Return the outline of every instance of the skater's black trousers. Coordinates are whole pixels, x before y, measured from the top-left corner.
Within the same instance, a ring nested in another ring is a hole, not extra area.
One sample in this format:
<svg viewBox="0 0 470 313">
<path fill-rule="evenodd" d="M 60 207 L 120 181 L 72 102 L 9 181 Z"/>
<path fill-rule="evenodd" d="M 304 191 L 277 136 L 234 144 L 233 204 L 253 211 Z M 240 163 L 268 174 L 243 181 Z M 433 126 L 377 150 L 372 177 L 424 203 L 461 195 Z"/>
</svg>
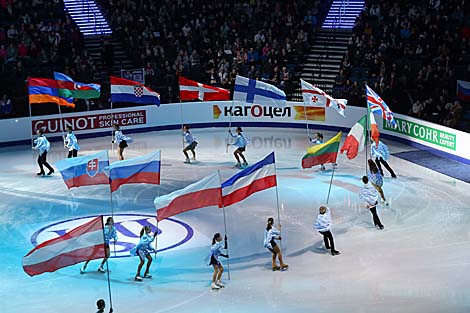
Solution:
<svg viewBox="0 0 470 313">
<path fill-rule="evenodd" d="M 376 208 L 375 206 L 371 208 L 370 207 L 370 211 L 372 214 L 375 227 L 376 226 L 380 227 L 384 226 L 382 225 L 378 215 L 377 214 Z"/>
<path fill-rule="evenodd" d="M 47 151 L 44 151 L 43 153 L 39 155 L 37 161 L 40 168 L 40 172 L 43 173 L 44 173 L 44 170 L 43 165 L 47 167 L 52 173 L 53 169 L 49 164 L 47 161 Z"/>
<path fill-rule="evenodd" d="M 375 160 L 375 164 L 376 163 L 380 173 L 383 177 L 383 171 L 381 166 L 381 162 L 387 170 L 388 170 L 391 175 L 391 176 L 395 176 L 395 174 L 393 170 L 385 160 L 381 157 L 377 157 Z"/>
<path fill-rule="evenodd" d="M 334 241 L 333 238 L 332 234 L 330 230 L 327 231 L 319 233 L 323 235 L 323 237 L 325 246 L 327 249 L 331 248 L 331 251 L 335 251 Z"/>
<path fill-rule="evenodd" d="M 77 157 L 78 153 L 78 151 L 74 149 L 72 151 L 71 149 L 68 153 L 68 158 Z"/>
</svg>

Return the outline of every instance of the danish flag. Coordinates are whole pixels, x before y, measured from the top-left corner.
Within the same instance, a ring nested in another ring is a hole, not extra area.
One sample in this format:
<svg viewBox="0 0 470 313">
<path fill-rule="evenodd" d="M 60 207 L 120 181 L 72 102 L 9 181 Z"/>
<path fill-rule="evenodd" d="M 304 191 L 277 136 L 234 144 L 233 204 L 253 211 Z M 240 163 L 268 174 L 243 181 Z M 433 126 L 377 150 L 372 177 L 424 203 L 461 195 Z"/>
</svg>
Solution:
<svg viewBox="0 0 470 313">
<path fill-rule="evenodd" d="M 301 80 L 302 93 L 304 102 L 306 104 L 314 106 L 329 107 L 333 106 L 340 115 L 344 116 L 344 112 L 346 108 L 347 100 L 345 99 L 335 99 L 323 91 L 319 88 L 303 80 Z"/>
<path fill-rule="evenodd" d="M 221 101 L 230 99 L 230 94 L 229 90 L 199 83 L 195 81 L 190 80 L 183 77 L 179 76 L 180 100 L 185 101 L 190 100 L 194 100 L 198 99 L 202 101 L 212 101 L 217 100 Z"/>
<path fill-rule="evenodd" d="M 387 105 L 380 96 L 376 93 L 367 85 L 366 86 L 367 103 L 369 107 L 369 108 L 372 113 L 377 113 L 381 114 L 382 118 L 387 121 L 389 121 L 396 129 L 397 125 L 397 124 L 395 120 L 394 121 L 393 113 L 389 108 Z"/>
</svg>

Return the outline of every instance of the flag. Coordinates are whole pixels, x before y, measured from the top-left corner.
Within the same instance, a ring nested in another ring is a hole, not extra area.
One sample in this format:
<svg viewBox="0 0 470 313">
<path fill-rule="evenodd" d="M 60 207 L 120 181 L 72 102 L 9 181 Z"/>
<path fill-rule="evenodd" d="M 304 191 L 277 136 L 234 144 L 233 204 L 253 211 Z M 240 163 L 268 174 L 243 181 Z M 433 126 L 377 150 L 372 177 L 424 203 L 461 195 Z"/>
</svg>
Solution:
<svg viewBox="0 0 470 313">
<path fill-rule="evenodd" d="M 338 113 L 344 117 L 345 116 L 345 112 L 347 101 L 346 99 L 335 99 L 327 94 L 319 88 L 301 79 L 301 83 L 302 93 L 304 104 L 315 106 L 326 107 L 334 107 Z"/>
<path fill-rule="evenodd" d="M 65 106 L 73 108 L 76 106 L 73 102 L 73 98 L 62 98 L 59 94 L 57 87 L 57 83 L 55 80 L 44 78 L 28 78 L 28 86 L 29 102 L 30 104 L 45 103 L 56 103 L 61 106 Z"/>
<path fill-rule="evenodd" d="M 351 159 L 355 158 L 358 154 L 358 152 L 363 150 L 364 148 L 366 136 L 366 121 L 367 117 L 365 114 L 351 129 L 347 136 L 347 137 L 340 151 L 342 154 L 345 150 L 347 153 L 347 158 Z"/>
<path fill-rule="evenodd" d="M 342 132 L 339 133 L 326 142 L 325 143 L 312 146 L 307 149 L 307 152 L 302 159 L 302 168 L 309 168 L 317 165 L 331 163 L 335 163 L 337 158 Z"/>
<path fill-rule="evenodd" d="M 138 82 L 116 77 L 110 75 L 111 91 L 111 101 L 116 103 L 121 102 L 133 103 L 144 104 L 154 104 L 158 106 L 160 105 L 160 95 L 156 92 Z"/>
<path fill-rule="evenodd" d="M 397 126 L 395 119 L 394 121 L 393 113 L 389 108 L 386 103 L 382 100 L 380 96 L 373 91 L 368 85 L 366 85 L 367 103 L 369 108 L 371 112 L 381 114 L 382 118 L 385 120 L 389 121 L 394 127 L 395 129 Z"/>
<path fill-rule="evenodd" d="M 81 262 L 105 257 L 105 249 L 102 216 L 98 216 L 92 220 L 74 229 L 59 237 L 43 242 L 30 251 L 27 255 L 23 257 L 23 269 L 28 275 L 33 276 L 48 272 L 53 272 L 61 268 L 76 264 Z"/>
<path fill-rule="evenodd" d="M 464 101 L 470 101 L 470 82 L 459 80 L 457 80 L 457 87 L 456 91 L 457 95 L 457 98 Z"/>
<path fill-rule="evenodd" d="M 230 178 L 222 184 L 222 201 L 224 206 L 228 206 L 241 201 L 250 196 L 251 194 L 276 186 L 277 184 L 275 172 L 275 161 L 274 152 L 273 152 L 267 156 L 267 157 Z"/>
<path fill-rule="evenodd" d="M 199 83 L 185 78 L 179 75 L 180 101 L 194 100 L 198 99 L 202 101 L 213 101 L 217 100 L 222 101 L 230 99 L 230 94 L 229 90 Z"/>
<path fill-rule="evenodd" d="M 154 202 L 157 212 L 157 221 L 160 221 L 166 218 L 188 211 L 209 206 L 213 206 L 216 205 L 220 207 L 222 206 L 221 188 L 220 179 L 217 172 L 204 178 L 182 189 L 172 192 L 172 193 L 155 198 Z"/>
<path fill-rule="evenodd" d="M 143 156 L 116 162 L 106 167 L 103 171 L 109 178 L 111 188 L 111 192 L 116 191 L 123 184 L 135 183 L 160 184 L 160 150 Z"/>
<path fill-rule="evenodd" d="M 379 135 L 380 137 L 378 126 L 375 120 L 374 114 L 371 112 L 369 112 L 370 118 L 370 127 L 371 137 L 374 142 L 378 145 L 379 139 Z"/>
<path fill-rule="evenodd" d="M 54 72 L 54 79 L 56 80 L 58 91 L 59 96 L 66 98 L 89 99 L 96 98 L 100 97 L 100 84 L 87 84 L 73 81 L 73 79 L 66 75 L 58 72 Z"/>
<path fill-rule="evenodd" d="M 286 104 L 286 96 L 284 92 L 276 87 L 272 85 L 259 81 L 252 79 L 246 78 L 238 75 L 237 74 L 234 89 L 233 101 L 234 100 L 251 103 L 263 104 L 284 105 Z"/>
<path fill-rule="evenodd" d="M 103 171 L 104 168 L 109 165 L 108 151 L 101 151 L 101 152 L 89 155 L 73 158 L 69 158 L 61 160 L 56 163 L 55 164 L 59 171 L 66 185 L 69 189 L 75 187 L 105 184 L 109 184 L 109 180 Z"/>
</svg>

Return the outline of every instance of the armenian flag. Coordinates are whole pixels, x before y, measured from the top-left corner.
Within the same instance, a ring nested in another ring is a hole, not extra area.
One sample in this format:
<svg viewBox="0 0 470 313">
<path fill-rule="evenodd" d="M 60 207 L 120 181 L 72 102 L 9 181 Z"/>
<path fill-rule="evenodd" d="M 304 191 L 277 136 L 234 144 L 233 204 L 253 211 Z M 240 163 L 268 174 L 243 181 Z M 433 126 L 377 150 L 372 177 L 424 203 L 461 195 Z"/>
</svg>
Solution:
<svg viewBox="0 0 470 313">
<path fill-rule="evenodd" d="M 29 78 L 28 81 L 29 104 L 46 103 L 56 103 L 61 106 L 65 106 L 75 108 L 75 104 L 73 102 L 73 98 L 62 98 L 59 94 L 56 81 L 52 79 L 42 78 Z"/>
</svg>

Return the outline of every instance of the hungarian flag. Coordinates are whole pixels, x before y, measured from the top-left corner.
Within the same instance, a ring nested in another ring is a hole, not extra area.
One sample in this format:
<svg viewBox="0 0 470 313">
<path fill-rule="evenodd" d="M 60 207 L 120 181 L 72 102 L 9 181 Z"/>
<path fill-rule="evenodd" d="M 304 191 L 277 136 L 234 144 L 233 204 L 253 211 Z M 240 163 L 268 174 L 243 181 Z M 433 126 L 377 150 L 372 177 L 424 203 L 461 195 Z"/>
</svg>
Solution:
<svg viewBox="0 0 470 313">
<path fill-rule="evenodd" d="M 194 100 L 198 99 L 202 101 L 213 101 L 217 100 L 221 101 L 230 99 L 230 94 L 229 90 L 199 83 L 195 81 L 190 80 L 183 77 L 179 76 L 180 100 L 185 101 L 190 100 Z"/>
<path fill-rule="evenodd" d="M 169 194 L 157 197 L 154 199 L 154 203 L 157 213 L 157 221 L 188 211 L 209 206 L 222 206 L 222 196 L 220 180 L 218 173 L 216 172 L 180 190 L 177 190 Z"/>
<path fill-rule="evenodd" d="M 379 142 L 379 137 L 380 135 L 377 123 L 376 123 L 374 115 L 371 111 L 370 113 L 370 125 L 371 137 L 374 142 L 375 142 L 377 146 Z"/>
<path fill-rule="evenodd" d="M 66 98 L 86 99 L 99 98 L 100 96 L 100 84 L 88 84 L 76 82 L 68 76 L 62 73 L 54 72 L 54 79 L 56 79 L 59 96 Z"/>
<path fill-rule="evenodd" d="M 309 168 L 317 165 L 331 163 L 335 163 L 337 159 L 337 156 L 341 139 L 342 132 L 340 132 L 325 143 L 313 146 L 307 149 L 307 153 L 302 159 L 302 168 Z"/>
<path fill-rule="evenodd" d="M 323 91 L 319 88 L 301 79 L 302 97 L 303 95 L 304 104 L 313 106 L 328 107 L 334 107 L 338 113 L 344 117 L 345 113 L 344 112 L 346 108 L 347 100 L 345 99 L 335 99 Z"/>
<path fill-rule="evenodd" d="M 351 159 L 355 158 L 358 154 L 358 152 L 364 150 L 365 141 L 367 133 L 366 132 L 367 117 L 365 114 L 351 129 L 340 151 L 342 154 L 345 150 L 347 153 L 347 158 Z"/>
<path fill-rule="evenodd" d="M 61 236 L 44 242 L 40 244 L 30 251 L 27 255 L 23 257 L 23 269 L 28 275 L 33 276 L 48 272 L 53 272 L 58 269 L 89 260 L 97 259 L 105 257 L 105 249 L 102 216 L 98 216 L 92 220 L 78 227 L 73 229 Z"/>
</svg>

